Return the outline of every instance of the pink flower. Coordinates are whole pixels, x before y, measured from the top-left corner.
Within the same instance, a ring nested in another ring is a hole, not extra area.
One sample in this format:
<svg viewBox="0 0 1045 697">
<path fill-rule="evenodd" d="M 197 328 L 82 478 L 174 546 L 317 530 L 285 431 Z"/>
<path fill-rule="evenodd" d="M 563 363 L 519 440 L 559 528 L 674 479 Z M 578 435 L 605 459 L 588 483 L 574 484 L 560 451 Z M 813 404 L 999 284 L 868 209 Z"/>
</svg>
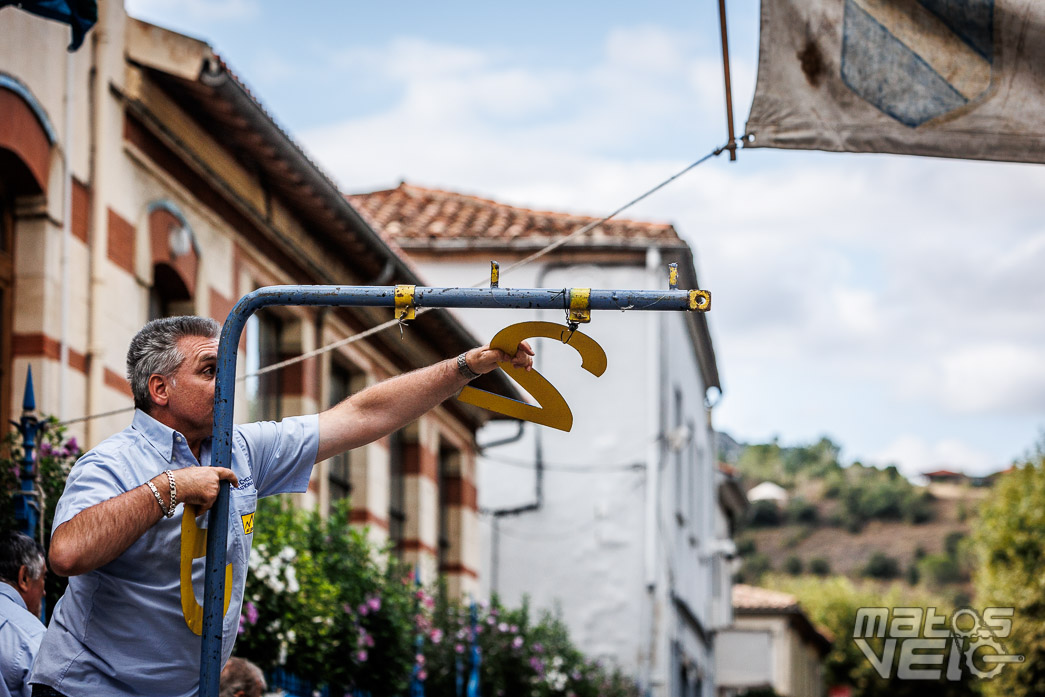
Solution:
<svg viewBox="0 0 1045 697">
<path fill-rule="evenodd" d="M 508 631 L 509 627 L 507 623 L 501 622 L 497 627 L 499 631 L 503 633 Z"/>
<path fill-rule="evenodd" d="M 425 665 L 425 657 L 422 653 L 415 654 L 415 661 L 416 665 L 421 666 Z"/>
<path fill-rule="evenodd" d="M 381 607 L 381 599 L 375 596 L 367 599 L 367 604 L 371 610 L 375 611 L 379 611 Z"/>
<path fill-rule="evenodd" d="M 523 643 L 523 638 L 520 636 L 516 636 L 512 642 L 512 648 L 518 649 L 522 647 Z"/>
<path fill-rule="evenodd" d="M 417 676 L 418 680 L 424 681 L 427 677 L 427 672 L 423 669 L 418 672 Z"/>
<path fill-rule="evenodd" d="M 368 658 L 368 654 L 366 650 L 359 650 L 356 654 L 357 661 L 361 663 L 366 662 Z"/>
<path fill-rule="evenodd" d="M 439 644 L 443 637 L 443 631 L 438 628 L 432 630 L 430 637 L 431 641 L 435 644 Z"/>
<path fill-rule="evenodd" d="M 245 614 L 247 622 L 252 625 L 256 624 L 259 618 L 259 613 L 255 605 L 251 601 L 247 601 L 245 605 Z"/>
<path fill-rule="evenodd" d="M 456 653 L 461 654 L 463 654 L 465 649 L 464 645 L 460 643 L 456 643 L 454 648 Z"/>
<path fill-rule="evenodd" d="M 369 606 L 365 603 L 363 603 L 358 606 L 357 611 L 359 615 L 366 616 L 369 614 Z"/>
<path fill-rule="evenodd" d="M 435 603 L 434 597 L 427 596 L 423 599 L 423 603 L 425 607 L 430 609 L 434 607 Z"/>
</svg>

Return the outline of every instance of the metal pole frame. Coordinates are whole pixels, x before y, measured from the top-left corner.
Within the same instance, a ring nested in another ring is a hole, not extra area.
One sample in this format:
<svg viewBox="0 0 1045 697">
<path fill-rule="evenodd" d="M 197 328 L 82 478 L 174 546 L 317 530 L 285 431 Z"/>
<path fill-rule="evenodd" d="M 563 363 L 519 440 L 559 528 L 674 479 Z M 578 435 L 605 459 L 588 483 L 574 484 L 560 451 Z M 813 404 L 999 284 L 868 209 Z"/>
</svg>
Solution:
<svg viewBox="0 0 1045 697">
<path fill-rule="evenodd" d="M 261 307 L 284 306 L 402 307 L 404 289 L 412 307 L 446 308 L 541 309 L 571 311 L 571 298 L 584 296 L 589 310 L 706 311 L 710 308 L 710 294 L 705 291 L 676 289 L 654 290 L 524 289 L 498 288 L 442 288 L 403 286 L 319 286 L 289 285 L 260 288 L 242 297 L 227 317 L 221 332 L 218 351 L 213 415 L 212 466 L 231 468 L 232 427 L 237 353 L 240 337 L 249 317 Z M 222 623 L 229 505 L 229 484 L 224 480 L 209 515 L 205 578 L 200 677 L 201 697 L 218 697 L 221 666 Z"/>
</svg>

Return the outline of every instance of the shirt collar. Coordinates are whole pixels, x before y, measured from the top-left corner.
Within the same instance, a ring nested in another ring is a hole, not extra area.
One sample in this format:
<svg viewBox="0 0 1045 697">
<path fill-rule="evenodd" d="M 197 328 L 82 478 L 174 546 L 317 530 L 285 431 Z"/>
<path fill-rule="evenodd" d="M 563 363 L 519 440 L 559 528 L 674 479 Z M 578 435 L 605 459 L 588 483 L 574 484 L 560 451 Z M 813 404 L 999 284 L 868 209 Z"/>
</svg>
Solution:
<svg viewBox="0 0 1045 697">
<path fill-rule="evenodd" d="M 26 605 L 23 599 L 16 589 L 8 583 L 4 581 L 0 581 L 0 595 L 8 598 L 24 609 L 28 610 Z"/>
<path fill-rule="evenodd" d="M 180 433 L 163 424 L 140 409 L 136 409 L 132 422 L 132 427 L 146 438 L 167 462 L 172 461 L 175 437 L 180 437 L 184 440 Z"/>
</svg>

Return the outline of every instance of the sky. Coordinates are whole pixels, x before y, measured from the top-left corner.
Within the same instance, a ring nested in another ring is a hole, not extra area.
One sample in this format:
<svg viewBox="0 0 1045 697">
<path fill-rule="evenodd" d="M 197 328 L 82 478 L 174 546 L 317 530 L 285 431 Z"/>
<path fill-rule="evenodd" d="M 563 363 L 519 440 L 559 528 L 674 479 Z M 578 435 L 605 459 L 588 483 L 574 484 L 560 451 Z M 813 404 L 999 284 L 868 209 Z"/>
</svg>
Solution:
<svg viewBox="0 0 1045 697">
<path fill-rule="evenodd" d="M 979 474 L 1004 468 L 1033 448 L 1045 431 L 1045 167 L 895 156 L 746 149 L 733 162 L 715 157 L 624 214 L 625 218 L 672 223 L 694 249 L 700 285 L 713 293 L 709 320 L 723 386 L 713 425 L 740 441 L 802 444 L 827 436 L 842 446 L 843 461 L 898 465 L 908 475 L 943 467 Z M 727 141 L 717 3 L 713 0 L 626 2 L 421 2 L 375 3 L 248 0 L 126 0 L 130 15 L 206 40 L 248 86 L 275 119 L 346 192 L 366 192 L 408 183 L 476 195 L 531 208 L 603 216 Z M 759 6 L 755 0 L 729 0 L 728 20 L 736 129 L 742 133 L 754 90 Z"/>
</svg>

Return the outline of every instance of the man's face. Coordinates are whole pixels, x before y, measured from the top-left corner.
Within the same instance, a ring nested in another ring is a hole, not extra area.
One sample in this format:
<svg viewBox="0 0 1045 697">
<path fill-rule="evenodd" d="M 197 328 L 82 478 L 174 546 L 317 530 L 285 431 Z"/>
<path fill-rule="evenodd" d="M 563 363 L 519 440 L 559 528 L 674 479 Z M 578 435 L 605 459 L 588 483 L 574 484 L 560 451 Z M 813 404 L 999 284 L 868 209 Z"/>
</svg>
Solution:
<svg viewBox="0 0 1045 697">
<path fill-rule="evenodd" d="M 32 579 L 28 577 L 28 571 L 26 566 L 21 567 L 24 575 L 20 574 L 19 590 L 23 600 L 26 604 L 28 611 L 39 617 L 41 602 L 44 594 L 45 584 L 46 570 L 42 573 L 38 579 Z"/>
<path fill-rule="evenodd" d="M 176 372 L 168 378 L 168 399 L 167 410 L 173 421 L 172 426 L 189 438 L 204 437 L 211 433 L 218 339 L 190 336 L 179 339 L 178 346 L 184 359 Z"/>
</svg>

